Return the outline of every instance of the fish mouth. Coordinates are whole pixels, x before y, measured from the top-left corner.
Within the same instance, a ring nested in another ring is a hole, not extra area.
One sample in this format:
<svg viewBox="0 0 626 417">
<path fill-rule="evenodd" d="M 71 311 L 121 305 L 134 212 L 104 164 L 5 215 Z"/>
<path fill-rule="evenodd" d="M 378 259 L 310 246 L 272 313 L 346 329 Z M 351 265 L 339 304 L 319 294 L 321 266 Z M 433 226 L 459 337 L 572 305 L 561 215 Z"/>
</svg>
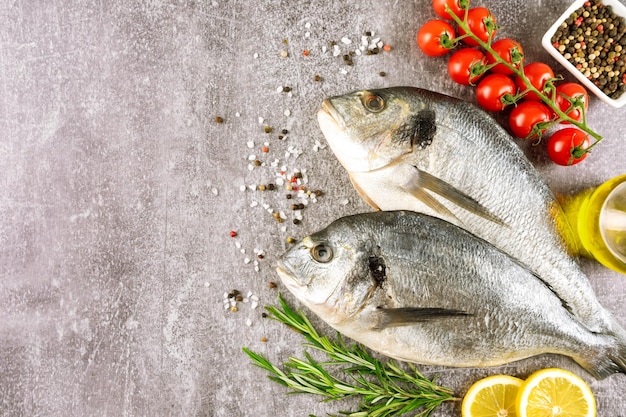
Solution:
<svg viewBox="0 0 626 417">
<path fill-rule="evenodd" d="M 329 98 L 323 100 L 321 107 L 318 113 L 318 120 L 322 120 L 325 119 L 334 124 L 343 130 L 346 127 L 345 120 L 334 106 Z"/>
<path fill-rule="evenodd" d="M 293 273 L 289 267 L 282 262 L 282 260 L 278 260 L 276 270 L 277 273 L 285 285 L 289 288 L 294 288 L 303 287 L 296 280 Z"/>
</svg>

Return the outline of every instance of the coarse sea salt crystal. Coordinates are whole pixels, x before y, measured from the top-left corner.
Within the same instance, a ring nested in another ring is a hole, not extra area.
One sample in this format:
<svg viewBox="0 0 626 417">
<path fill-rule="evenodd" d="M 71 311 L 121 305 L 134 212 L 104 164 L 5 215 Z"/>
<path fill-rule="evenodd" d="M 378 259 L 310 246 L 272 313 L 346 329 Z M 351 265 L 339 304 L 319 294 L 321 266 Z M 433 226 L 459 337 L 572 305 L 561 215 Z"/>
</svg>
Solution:
<svg viewBox="0 0 626 417">
<path fill-rule="evenodd" d="M 246 321 L 246 324 L 249 328 L 252 324 L 252 320 L 248 318 Z"/>
<path fill-rule="evenodd" d="M 249 160 L 253 161 L 256 160 L 256 155 L 252 154 L 251 153 L 248 157 L 248 161 Z"/>
<path fill-rule="evenodd" d="M 278 163 L 280 162 L 278 161 L 280 160 L 276 159 L 270 164 L 273 167 L 277 167 Z"/>
<path fill-rule="evenodd" d="M 341 42 L 345 44 L 346 45 L 350 45 L 352 42 L 349 38 L 345 37 L 344 36 L 341 40 Z"/>
<path fill-rule="evenodd" d="M 358 56 L 361 56 L 362 54 L 361 50 L 360 49 L 356 49 L 358 50 L 355 50 L 355 54 Z"/>
<path fill-rule="evenodd" d="M 347 73 L 349 72 L 345 69 L 341 69 L 340 73 L 343 75 L 349 74 Z"/>
<path fill-rule="evenodd" d="M 326 46 L 322 46 L 322 53 L 326 53 L 327 49 L 327 47 Z"/>
<path fill-rule="evenodd" d="M 236 241 L 238 242 L 235 242 L 235 246 L 237 249 L 241 249 L 241 245 L 242 246 L 240 242 Z"/>
<path fill-rule="evenodd" d="M 333 56 L 339 56 L 341 53 L 339 46 L 335 44 L 333 47 Z"/>
<path fill-rule="evenodd" d="M 305 23 L 305 27 L 306 29 L 310 29 L 311 28 L 311 24 L 312 23 L 309 22 Z"/>
<path fill-rule="evenodd" d="M 247 187 L 245 185 L 241 185 L 239 188 L 241 192 L 245 192 Z"/>
<path fill-rule="evenodd" d="M 251 207 L 253 208 L 258 206 L 258 201 L 254 200 L 256 201 L 252 201 L 250 204 L 250 208 Z"/>
<path fill-rule="evenodd" d="M 306 37 L 304 38 L 309 38 L 311 34 L 309 34 L 311 33 L 307 31 L 308 32 L 305 32 L 304 36 Z"/>
<path fill-rule="evenodd" d="M 258 122 L 259 124 L 263 124 L 264 120 L 264 118 L 262 117 L 258 117 Z"/>
<path fill-rule="evenodd" d="M 282 178 L 277 178 L 275 181 L 278 186 L 280 186 L 284 185 L 284 179 Z"/>
<path fill-rule="evenodd" d="M 253 148 L 254 146 L 254 141 L 248 141 L 247 143 L 247 147 L 249 148 Z"/>
<path fill-rule="evenodd" d="M 214 195 L 218 195 L 219 193 L 218 189 L 217 188 L 213 188 L 212 191 L 212 192 Z"/>
<path fill-rule="evenodd" d="M 238 112 L 236 112 L 235 115 L 236 117 L 240 117 L 242 115 Z"/>
<path fill-rule="evenodd" d="M 248 188 L 249 190 L 254 191 L 256 190 L 256 185 L 249 185 Z"/>
<path fill-rule="evenodd" d="M 348 199 L 344 199 L 340 201 L 340 205 L 346 205 L 350 202 L 349 201 Z"/>
<path fill-rule="evenodd" d="M 258 53 L 254 53 L 253 57 L 256 59 L 260 56 L 259 55 Z"/>
<path fill-rule="evenodd" d="M 246 257 L 244 260 L 245 265 L 246 264 L 249 264 L 251 260 L 250 258 Z"/>
<path fill-rule="evenodd" d="M 289 117 L 291 115 L 291 111 L 288 109 L 284 111 L 284 115 L 287 117 Z"/>
<path fill-rule="evenodd" d="M 255 170 L 254 169 L 254 166 L 251 164 L 248 165 L 248 170 L 251 171 Z"/>
</svg>

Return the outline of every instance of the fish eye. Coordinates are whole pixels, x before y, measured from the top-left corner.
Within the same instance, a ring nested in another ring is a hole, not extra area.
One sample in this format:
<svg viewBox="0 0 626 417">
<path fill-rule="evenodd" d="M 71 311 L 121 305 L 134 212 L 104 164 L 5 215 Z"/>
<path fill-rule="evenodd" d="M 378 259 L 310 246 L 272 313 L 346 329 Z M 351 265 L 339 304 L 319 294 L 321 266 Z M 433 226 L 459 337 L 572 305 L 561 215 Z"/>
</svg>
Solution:
<svg viewBox="0 0 626 417">
<path fill-rule="evenodd" d="M 379 112 L 384 109 L 385 103 L 383 99 L 383 98 L 377 95 L 373 94 L 364 97 L 363 102 L 364 105 L 369 111 L 374 112 Z"/>
<path fill-rule="evenodd" d="M 333 252 L 331 247 L 324 244 L 319 244 L 311 249 L 311 255 L 316 262 L 326 263 L 332 260 L 333 256 Z"/>
</svg>

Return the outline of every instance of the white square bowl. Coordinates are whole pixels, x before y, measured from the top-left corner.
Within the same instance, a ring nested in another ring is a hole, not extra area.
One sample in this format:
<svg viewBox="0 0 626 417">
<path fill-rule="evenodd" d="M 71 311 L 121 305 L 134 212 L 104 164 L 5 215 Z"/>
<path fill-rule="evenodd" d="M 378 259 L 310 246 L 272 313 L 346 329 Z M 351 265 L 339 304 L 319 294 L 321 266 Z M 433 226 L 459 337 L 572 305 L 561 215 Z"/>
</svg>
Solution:
<svg viewBox="0 0 626 417">
<path fill-rule="evenodd" d="M 576 0 L 570 6 L 555 22 L 544 35 L 542 39 L 542 45 L 547 52 L 551 55 L 579 80 L 585 87 L 596 95 L 604 102 L 615 108 L 620 108 L 626 104 L 626 92 L 621 95 L 618 99 L 613 99 L 609 97 L 588 79 L 552 45 L 551 39 L 559 27 L 573 12 L 582 7 L 587 0 Z M 606 6 L 611 6 L 615 14 L 626 18 L 626 7 L 617 0 L 601 0 L 601 3 Z"/>
</svg>

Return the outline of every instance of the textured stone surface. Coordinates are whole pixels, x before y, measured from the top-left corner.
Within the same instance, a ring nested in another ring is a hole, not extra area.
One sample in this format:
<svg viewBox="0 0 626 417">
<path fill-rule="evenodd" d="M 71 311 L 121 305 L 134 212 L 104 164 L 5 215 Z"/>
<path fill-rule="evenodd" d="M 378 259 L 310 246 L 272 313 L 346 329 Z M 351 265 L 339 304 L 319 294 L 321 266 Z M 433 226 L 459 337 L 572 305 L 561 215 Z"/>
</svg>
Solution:
<svg viewBox="0 0 626 417">
<path fill-rule="evenodd" d="M 287 396 L 284 388 L 267 380 L 264 372 L 251 366 L 240 347 L 247 346 L 279 362 L 301 351 L 299 335 L 261 317 L 261 305 L 276 302 L 277 290 L 268 288 L 268 281 L 277 280 L 272 267 L 288 236 L 301 237 L 340 216 L 370 209 L 359 199 L 329 149 L 314 150 L 315 141 L 324 142 L 314 115 L 323 97 L 366 87 L 414 85 L 474 101 L 472 89 L 455 85 L 445 75 L 446 58 L 428 59 L 415 46 L 414 35 L 421 24 L 434 16 L 427 1 L 204 1 L 15 1 L 0 4 L 0 359 L 0 416 L 301 416 L 354 408 L 355 403 L 323 404 L 312 396 Z M 556 193 L 572 193 L 626 171 L 624 110 L 612 109 L 593 98 L 588 121 L 607 137 L 586 163 L 569 169 L 548 164 L 541 146 L 526 149 Z M 595 382 L 570 360 L 550 355 L 495 369 L 420 368 L 460 394 L 477 378 L 502 371 L 523 377 L 540 367 L 563 366 L 587 378 L 597 396 L 600 416 L 624 417 L 626 377 L 621 375 Z M 543 60 L 557 66 L 539 46 L 542 34 L 567 4 L 558 0 L 505 1 L 491 0 L 488 4 L 504 27 L 500 33 L 522 41 L 529 60 Z M 325 194 L 304 210 L 301 225 L 292 224 L 293 211 L 280 186 L 278 191 L 241 191 L 239 187 L 274 182 L 283 165 L 288 175 L 304 169 L 311 189 L 321 189 Z M 583 264 L 601 301 L 626 325 L 625 278 L 586 260 Z M 336 40 L 344 52 L 354 48 L 368 29 L 394 47 L 390 53 L 355 57 L 351 68 L 321 48 Z M 260 307 L 241 302 L 237 313 L 224 308 L 222 295 L 234 289 L 260 297 Z M 460 416 L 459 405 L 443 405 L 435 416 Z M 280 225 L 267 210 L 284 212 L 287 220 Z M 265 165 L 249 170 L 249 155 L 254 155 Z M 277 138 L 283 128 L 289 131 L 283 141 Z M 268 135 L 262 130 L 265 124 L 274 128 Z M 282 86 L 293 88 L 290 93 L 277 91 Z M 343 36 L 352 40 L 352 46 L 341 42 Z"/>
</svg>

